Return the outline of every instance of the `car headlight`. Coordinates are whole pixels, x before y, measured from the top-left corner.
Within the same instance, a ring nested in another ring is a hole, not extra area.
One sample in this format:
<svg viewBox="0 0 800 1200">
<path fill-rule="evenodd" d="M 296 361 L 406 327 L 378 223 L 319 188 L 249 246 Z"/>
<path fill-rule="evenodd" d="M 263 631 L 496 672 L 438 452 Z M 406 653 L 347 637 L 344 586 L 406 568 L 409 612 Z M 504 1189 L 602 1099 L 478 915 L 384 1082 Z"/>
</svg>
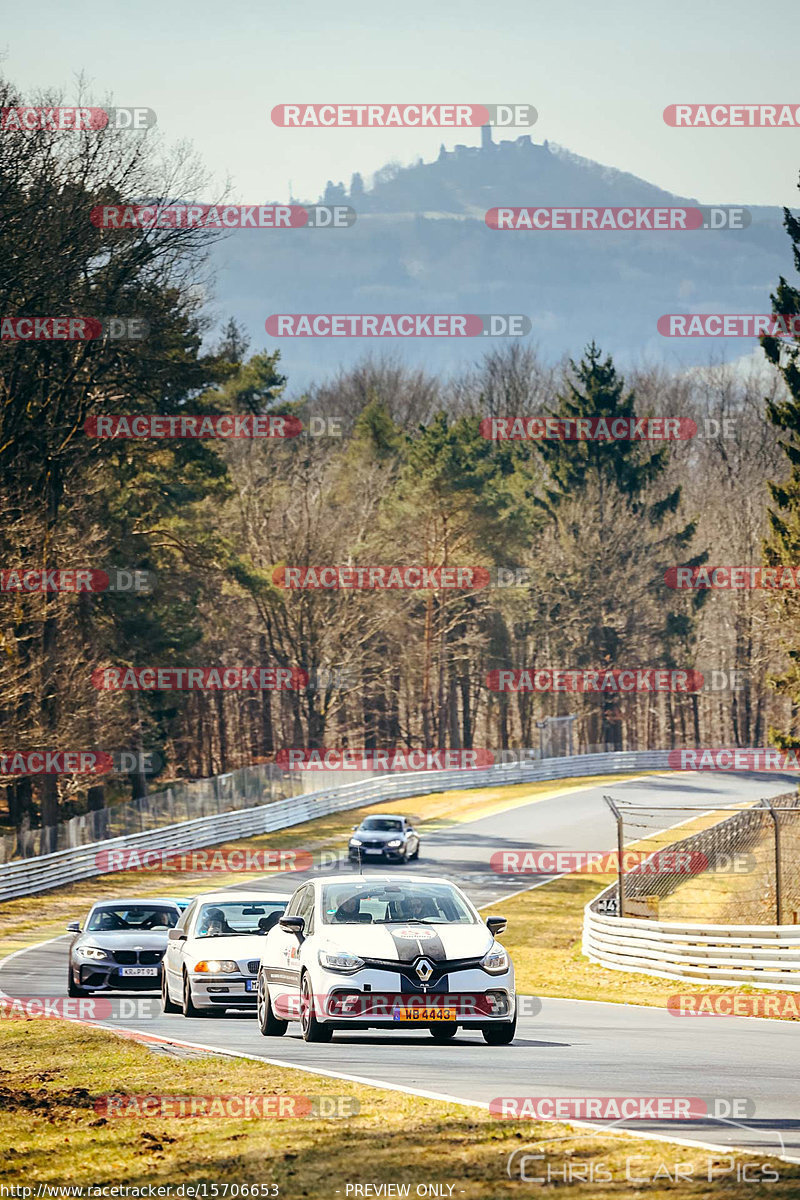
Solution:
<svg viewBox="0 0 800 1200">
<path fill-rule="evenodd" d="M 112 957 L 110 953 L 102 948 L 90 946 L 81 946 L 77 948 L 77 953 L 84 957 L 92 959 L 108 959 Z"/>
<path fill-rule="evenodd" d="M 509 967 L 509 957 L 503 946 L 495 941 L 481 961 L 481 965 L 484 970 L 491 974 L 501 974 L 507 971 Z"/>
<path fill-rule="evenodd" d="M 387 846 L 390 848 L 396 848 L 402 846 L 402 839 L 395 839 L 387 842 Z"/>
<path fill-rule="evenodd" d="M 352 973 L 364 966 L 364 960 L 358 956 L 346 951 L 329 952 L 320 949 L 318 953 L 318 962 L 323 968 L 344 973 Z"/>
<path fill-rule="evenodd" d="M 362 839 L 355 837 L 350 838 L 350 845 L 359 846 L 362 844 Z"/>
<path fill-rule="evenodd" d="M 215 960 L 202 960 L 195 964 L 193 969 L 195 973 L 210 973 L 214 974 L 223 973 L 239 973 L 239 968 L 236 962 L 232 960 Z"/>
</svg>

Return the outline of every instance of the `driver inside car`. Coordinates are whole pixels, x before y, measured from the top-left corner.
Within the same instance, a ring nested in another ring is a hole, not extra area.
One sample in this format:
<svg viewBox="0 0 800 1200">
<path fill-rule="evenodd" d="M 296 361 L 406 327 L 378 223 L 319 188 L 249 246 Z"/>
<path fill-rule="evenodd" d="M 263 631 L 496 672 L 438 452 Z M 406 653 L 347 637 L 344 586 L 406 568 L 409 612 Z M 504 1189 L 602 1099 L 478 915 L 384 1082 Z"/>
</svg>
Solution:
<svg viewBox="0 0 800 1200">
<path fill-rule="evenodd" d="M 197 931 L 200 936 L 220 936 L 233 933 L 225 918 L 223 911 L 218 908 L 211 908 L 208 912 L 204 922 L 204 927 Z"/>
<path fill-rule="evenodd" d="M 114 931 L 126 928 L 125 924 L 116 913 L 110 911 L 106 911 L 100 913 L 97 919 L 96 927 L 98 931 Z"/>
<path fill-rule="evenodd" d="M 360 912 L 360 901 L 358 897 L 350 897 L 341 903 L 337 909 L 333 917 L 334 922 L 356 922 L 360 920 L 362 916 Z"/>
</svg>

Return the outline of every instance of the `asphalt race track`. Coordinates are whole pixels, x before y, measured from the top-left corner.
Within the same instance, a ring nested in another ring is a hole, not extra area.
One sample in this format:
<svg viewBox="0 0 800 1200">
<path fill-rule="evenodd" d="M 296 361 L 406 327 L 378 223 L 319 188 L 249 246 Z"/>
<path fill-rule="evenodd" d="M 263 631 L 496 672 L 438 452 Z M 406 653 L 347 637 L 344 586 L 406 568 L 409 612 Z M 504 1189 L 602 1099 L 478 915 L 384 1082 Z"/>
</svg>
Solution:
<svg viewBox="0 0 800 1200">
<path fill-rule="evenodd" d="M 283 1039 L 262 1038 L 251 1014 L 192 1019 L 163 1014 L 155 997 L 136 1018 L 125 1015 L 100 1024 L 385 1085 L 481 1104 L 501 1096 L 674 1096 L 746 1098 L 754 1114 L 742 1120 L 650 1121 L 619 1126 L 703 1146 L 735 1146 L 800 1161 L 800 1047 L 796 1023 L 747 1018 L 677 1017 L 657 1008 L 550 999 L 529 1006 L 536 1011 L 521 1016 L 515 1042 L 509 1047 L 487 1047 L 479 1034 L 460 1034 L 449 1044 L 435 1044 L 427 1033 L 337 1032 L 329 1045 L 305 1044 L 295 1023 Z M 604 792 L 628 801 L 673 806 L 723 803 L 781 794 L 796 782 L 784 776 L 678 773 L 625 781 L 533 803 L 472 822 L 452 826 L 424 836 L 419 861 L 389 871 L 443 874 L 459 883 L 480 906 L 538 882 L 537 877 L 498 876 L 489 868 L 490 855 L 499 849 L 613 849 L 617 832 L 602 798 Z M 0 987 L 8 996 L 65 996 L 67 937 L 13 954 L 0 968 Z M 264 889 L 291 891 L 305 876 L 296 873 L 263 878 Z M 413 814 L 413 800 L 392 807 Z M 674 991 L 692 990 L 691 984 L 674 983 Z M 676 814 L 677 824 L 691 814 Z"/>
</svg>

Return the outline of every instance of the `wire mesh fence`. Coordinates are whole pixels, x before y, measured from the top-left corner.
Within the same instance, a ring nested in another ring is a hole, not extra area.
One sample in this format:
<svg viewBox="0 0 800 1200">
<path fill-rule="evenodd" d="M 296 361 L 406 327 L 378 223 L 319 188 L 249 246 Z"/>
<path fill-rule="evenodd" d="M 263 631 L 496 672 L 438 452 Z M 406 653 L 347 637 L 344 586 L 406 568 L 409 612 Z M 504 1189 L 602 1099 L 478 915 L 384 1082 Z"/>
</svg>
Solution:
<svg viewBox="0 0 800 1200">
<path fill-rule="evenodd" d="M 0 864 L 151 830 L 193 819 L 252 807 L 300 795 L 306 792 L 388 773 L 372 771 L 297 770 L 284 768 L 272 762 L 244 767 L 222 775 L 194 781 L 179 782 L 161 792 L 77 815 L 54 826 L 32 828 L 26 821 L 20 829 L 0 834 Z M 510 778 L 520 764 L 541 762 L 550 757 L 568 757 L 569 743 L 562 738 L 548 741 L 543 747 L 497 749 L 491 751 L 495 766 L 506 769 Z M 616 746 L 604 744 L 584 747 L 578 757 L 618 751 Z"/>
<path fill-rule="evenodd" d="M 159 828 L 202 817 L 237 811 L 297 796 L 309 790 L 343 782 L 342 773 L 315 771 L 311 783 L 308 772 L 292 771 L 270 763 L 250 766 L 219 776 L 177 784 L 159 793 L 78 815 L 56 825 L 32 829 L 25 826 L 0 838 L 0 863 L 38 856 Z M 348 773 L 348 781 L 366 777 L 367 773 Z"/>
<path fill-rule="evenodd" d="M 618 823 L 618 887 L 603 900 L 604 911 L 618 915 L 664 921 L 703 922 L 734 925 L 793 924 L 800 922 L 800 792 L 790 792 L 772 799 L 720 807 L 636 805 L 605 798 Z M 675 836 L 678 829 L 686 831 L 681 838 Z"/>
</svg>

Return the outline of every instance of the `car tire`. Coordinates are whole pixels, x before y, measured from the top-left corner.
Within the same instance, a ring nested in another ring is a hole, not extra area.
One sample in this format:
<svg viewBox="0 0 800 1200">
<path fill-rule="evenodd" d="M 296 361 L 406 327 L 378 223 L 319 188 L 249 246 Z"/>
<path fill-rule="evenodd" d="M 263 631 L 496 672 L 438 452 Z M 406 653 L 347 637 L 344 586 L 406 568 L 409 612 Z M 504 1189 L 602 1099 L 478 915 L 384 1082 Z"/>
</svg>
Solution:
<svg viewBox="0 0 800 1200">
<path fill-rule="evenodd" d="M 68 970 L 67 993 L 69 997 L 84 997 L 90 994 L 88 991 L 80 987 L 75 982 L 71 965 Z"/>
<path fill-rule="evenodd" d="M 489 1025 L 482 1026 L 482 1032 L 485 1042 L 490 1045 L 506 1045 L 511 1044 L 515 1036 L 516 1030 L 516 1012 L 511 1022 L 500 1022 Z"/>
<path fill-rule="evenodd" d="M 314 999 L 308 974 L 304 973 L 301 979 L 300 996 L 300 1005 L 302 1036 L 305 1041 L 321 1043 L 330 1042 L 333 1035 L 333 1029 L 331 1025 L 319 1022 L 314 1012 Z"/>
<path fill-rule="evenodd" d="M 430 1026 L 430 1032 L 434 1041 L 443 1043 L 449 1041 L 455 1036 L 458 1031 L 458 1022 L 449 1023 L 449 1022 Z"/>
<path fill-rule="evenodd" d="M 280 1037 L 286 1033 L 288 1026 L 288 1021 L 279 1019 L 275 1016 L 268 987 L 262 973 L 259 973 L 257 988 L 257 1016 L 259 1028 L 262 1035 Z"/>
<path fill-rule="evenodd" d="M 166 968 L 162 966 L 161 998 L 162 1004 L 162 1012 L 166 1014 L 170 1013 L 175 1015 L 181 1011 L 181 1007 L 171 999 L 168 992 Z"/>
<path fill-rule="evenodd" d="M 195 1018 L 207 1015 L 207 1011 L 205 1008 L 196 1006 L 192 1000 L 190 983 L 188 973 L 184 972 L 183 979 L 183 1000 L 181 1010 L 184 1017 L 189 1018 Z"/>
</svg>

